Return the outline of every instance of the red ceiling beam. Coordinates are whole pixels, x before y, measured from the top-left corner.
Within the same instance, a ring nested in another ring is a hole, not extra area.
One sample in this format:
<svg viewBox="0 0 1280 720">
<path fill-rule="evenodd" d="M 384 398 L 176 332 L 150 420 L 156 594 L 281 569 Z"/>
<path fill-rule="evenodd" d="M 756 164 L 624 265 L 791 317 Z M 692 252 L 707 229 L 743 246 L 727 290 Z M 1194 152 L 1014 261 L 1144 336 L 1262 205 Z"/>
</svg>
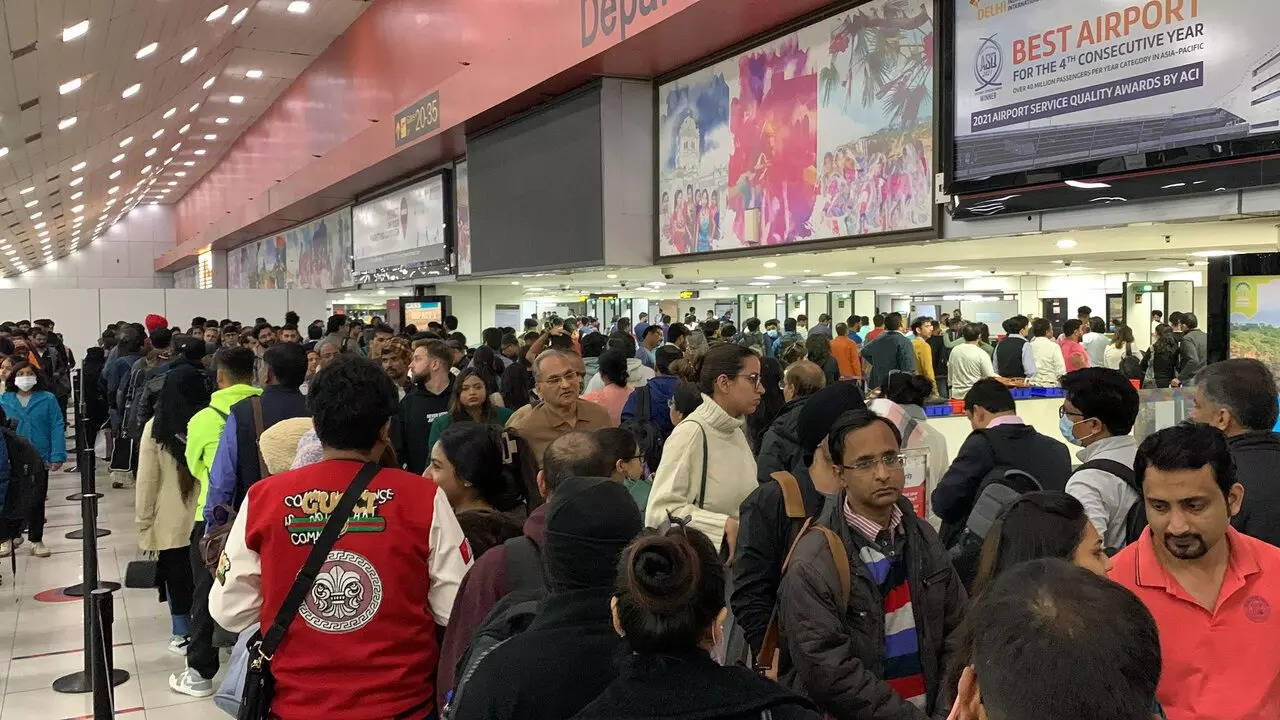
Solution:
<svg viewBox="0 0 1280 720">
<path fill-rule="evenodd" d="M 224 157 L 178 202 L 178 246 L 155 261 L 157 271 L 183 266 L 203 247 L 228 248 L 297 223 L 351 201 L 357 195 L 413 171 L 448 161 L 466 152 L 463 136 L 600 75 L 655 77 L 829 4 L 824 0 L 434 0 L 377 0 L 238 138 Z M 440 129 L 406 147 L 395 148 L 393 115 L 436 90 L 440 93 Z"/>
</svg>

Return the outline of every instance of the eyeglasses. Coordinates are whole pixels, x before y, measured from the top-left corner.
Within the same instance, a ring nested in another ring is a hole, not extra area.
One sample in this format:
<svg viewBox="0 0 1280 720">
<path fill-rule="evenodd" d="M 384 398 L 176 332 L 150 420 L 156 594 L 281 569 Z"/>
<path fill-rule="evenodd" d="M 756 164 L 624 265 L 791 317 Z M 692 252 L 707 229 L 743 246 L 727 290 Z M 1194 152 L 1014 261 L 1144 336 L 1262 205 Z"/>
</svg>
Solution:
<svg viewBox="0 0 1280 720">
<path fill-rule="evenodd" d="M 1076 411 L 1068 411 L 1064 405 L 1060 407 L 1058 413 L 1060 418 L 1069 416 L 1084 417 L 1083 413 Z"/>
<path fill-rule="evenodd" d="M 906 460 L 906 455 L 899 453 L 883 455 L 878 458 L 869 458 L 857 461 L 850 465 L 843 465 L 837 466 L 843 469 L 850 470 L 861 473 L 870 472 L 878 465 L 882 465 L 888 470 L 893 471 L 903 468 Z"/>
<path fill-rule="evenodd" d="M 553 385 L 559 385 L 563 383 L 567 383 L 572 384 L 578 381 L 580 376 L 576 371 L 568 371 L 563 375 L 551 376 L 543 379 L 541 382 Z"/>
<path fill-rule="evenodd" d="M 739 378 L 743 378 L 748 380 L 753 387 L 760 386 L 762 383 L 761 379 L 762 377 L 761 373 L 750 373 L 752 374 L 743 375 L 739 374 L 734 377 Z"/>
</svg>

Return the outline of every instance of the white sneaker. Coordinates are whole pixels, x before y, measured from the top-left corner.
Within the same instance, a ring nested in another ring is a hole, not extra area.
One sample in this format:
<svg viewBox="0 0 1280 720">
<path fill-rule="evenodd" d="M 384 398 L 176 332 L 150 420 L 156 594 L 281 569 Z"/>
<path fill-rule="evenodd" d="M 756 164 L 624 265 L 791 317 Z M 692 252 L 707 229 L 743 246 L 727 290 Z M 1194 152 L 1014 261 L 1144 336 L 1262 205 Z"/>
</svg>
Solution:
<svg viewBox="0 0 1280 720">
<path fill-rule="evenodd" d="M 198 698 L 204 698 L 213 695 L 215 690 L 212 684 L 212 680 L 203 678 L 198 672 L 188 667 L 181 674 L 171 674 L 169 678 L 169 686 L 172 691 Z"/>
<path fill-rule="evenodd" d="M 32 542 L 30 550 L 32 554 L 37 557 L 48 557 L 51 555 L 51 551 L 41 542 Z"/>
<path fill-rule="evenodd" d="M 168 651 L 174 654 L 185 656 L 187 653 L 187 648 L 190 641 L 188 637 L 177 635 L 171 636 L 168 646 Z"/>
</svg>

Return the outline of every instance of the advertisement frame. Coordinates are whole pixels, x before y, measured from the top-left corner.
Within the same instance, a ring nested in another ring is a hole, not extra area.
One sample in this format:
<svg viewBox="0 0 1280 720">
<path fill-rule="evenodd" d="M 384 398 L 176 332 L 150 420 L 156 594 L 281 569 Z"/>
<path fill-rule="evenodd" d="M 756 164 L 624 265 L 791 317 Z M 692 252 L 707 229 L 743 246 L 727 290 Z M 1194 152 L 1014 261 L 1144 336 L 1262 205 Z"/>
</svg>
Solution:
<svg viewBox="0 0 1280 720">
<path fill-rule="evenodd" d="M 1280 131 L 1261 133 L 1236 140 L 1201 143 L 1142 153 L 1144 159 L 1141 168 L 1108 169 L 1132 155 L 1121 155 L 1080 162 L 993 175 L 982 179 L 958 180 L 955 176 L 957 145 L 957 124 L 955 94 L 956 69 L 955 52 L 958 45 L 958 18 L 955 11 L 956 0 L 938 0 L 936 23 L 947 32 L 938 34 L 937 60 L 946 67 L 945 108 L 934 107 L 945 114 L 936 119 L 946 127 L 945 142 L 935 142 L 935 148 L 946 153 L 936 167 L 945 170 L 944 188 L 946 196 L 972 197 L 1013 190 L 1027 191 L 1054 187 L 1068 180 L 1120 179 L 1135 176 L 1156 175 L 1184 168 L 1212 167 L 1279 157 L 1275 149 L 1280 142 Z M 1250 183 L 1240 187 L 1255 187 L 1262 183 Z M 1153 199 L 1165 195 L 1129 199 Z M 1043 209 L 1062 209 L 1055 205 Z"/>
<path fill-rule="evenodd" d="M 941 209 L 936 184 L 937 174 L 941 168 L 939 155 L 942 127 L 939 114 L 939 93 L 945 88 L 940 83 L 941 70 L 938 51 L 940 40 L 940 6 L 949 4 L 949 0 L 926 0 L 933 8 L 935 49 L 933 75 L 933 114 L 932 121 L 934 178 L 930 179 L 933 201 L 930 208 L 930 227 L 809 240 L 779 245 L 738 248 L 665 256 L 661 254 L 660 216 L 661 176 L 661 86 L 778 39 L 784 36 L 874 1 L 870 0 L 842 0 L 820 10 L 802 15 L 782 25 L 761 33 L 653 79 L 652 84 L 654 114 L 653 149 L 652 254 L 655 263 L 674 264 L 709 260 L 806 252 L 817 252 L 882 245 L 899 244 L 938 239 L 942 236 Z"/>
<path fill-rule="evenodd" d="M 357 206 L 369 203 L 396 192 L 429 180 L 440 175 L 442 183 L 442 205 L 445 225 L 444 238 L 444 263 L 439 267 L 444 270 L 433 277 L 448 276 L 455 275 L 457 262 L 455 244 L 456 216 L 455 218 L 453 175 L 454 163 L 451 161 L 426 171 L 415 170 L 409 175 L 369 192 L 357 196 L 350 205 L 352 216 L 352 270 L 353 281 L 357 283 L 369 282 L 373 280 L 360 280 L 357 276 L 369 276 L 388 268 L 408 267 L 404 263 L 382 266 L 373 270 L 361 271 L 355 269 L 355 222 L 354 211 Z M 432 263 L 421 263 L 422 269 L 433 268 Z M 406 279 L 422 277 L 411 272 Z"/>
<path fill-rule="evenodd" d="M 341 212 L 348 212 L 348 226 L 352 232 L 352 253 L 354 253 L 354 231 L 352 211 L 355 203 L 345 203 L 313 217 L 294 223 L 276 231 L 255 237 L 250 240 L 236 245 L 224 251 L 224 260 L 228 259 L 230 254 L 248 245 L 259 243 L 274 236 L 287 234 L 312 223 Z M 324 288 L 328 290 L 337 290 L 353 288 L 357 286 L 354 276 L 354 265 L 352 257 L 348 256 L 346 260 L 351 271 L 348 275 L 351 284 L 336 288 Z M 229 289 L 256 289 L 254 288 L 230 288 L 229 270 L 226 284 Z"/>
</svg>

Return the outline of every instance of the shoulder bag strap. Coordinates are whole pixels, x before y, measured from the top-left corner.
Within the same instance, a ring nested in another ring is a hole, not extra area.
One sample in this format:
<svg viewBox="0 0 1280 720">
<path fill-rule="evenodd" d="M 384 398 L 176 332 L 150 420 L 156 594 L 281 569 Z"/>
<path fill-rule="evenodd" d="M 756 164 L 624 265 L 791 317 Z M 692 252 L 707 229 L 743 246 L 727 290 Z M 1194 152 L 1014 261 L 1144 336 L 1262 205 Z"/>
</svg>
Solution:
<svg viewBox="0 0 1280 720">
<path fill-rule="evenodd" d="M 851 594 L 851 572 L 848 555 L 842 540 L 834 531 L 822 526 L 816 526 L 817 530 L 823 534 L 828 544 L 832 557 L 839 582 L 841 595 L 842 605 L 847 605 Z"/>
<path fill-rule="evenodd" d="M 708 441 L 706 429 L 699 422 L 691 421 L 699 427 L 702 437 L 702 456 L 703 460 L 702 464 L 700 486 L 696 504 L 700 509 L 704 507 L 705 497 L 707 482 L 709 458 Z"/>
<path fill-rule="evenodd" d="M 259 651 L 263 657 L 270 659 L 275 652 L 298 611 L 342 529 L 346 524 L 358 499 L 381 468 L 377 463 L 365 463 L 345 491 L 334 510 L 330 515 L 321 534 L 314 545 L 268 630 L 264 635 Z"/>
<path fill-rule="evenodd" d="M 641 423 L 648 422 L 651 418 L 650 395 L 648 384 L 633 391 L 636 396 L 636 408 L 635 419 Z"/>
<path fill-rule="evenodd" d="M 757 654 L 755 666 L 756 671 L 764 674 L 772 679 L 777 679 L 779 649 L 781 644 L 778 600 L 775 598 L 773 607 L 760 650 Z M 800 531 L 790 545 L 779 574 L 779 578 L 786 573 L 799 542 L 813 525 L 815 519 L 811 517 L 806 519 Z"/>
<path fill-rule="evenodd" d="M 261 397 L 253 395 L 250 399 L 253 416 L 255 435 L 255 443 L 257 446 L 257 454 L 260 466 L 260 474 L 261 478 L 265 478 L 270 475 L 260 445 L 260 439 L 264 431 L 264 423 L 263 419 Z"/>
<path fill-rule="evenodd" d="M 771 478 L 777 482 L 782 492 L 785 510 L 787 517 L 794 520 L 806 517 L 806 512 L 801 492 L 796 479 L 792 473 L 784 471 L 779 471 L 771 474 Z"/>
</svg>

